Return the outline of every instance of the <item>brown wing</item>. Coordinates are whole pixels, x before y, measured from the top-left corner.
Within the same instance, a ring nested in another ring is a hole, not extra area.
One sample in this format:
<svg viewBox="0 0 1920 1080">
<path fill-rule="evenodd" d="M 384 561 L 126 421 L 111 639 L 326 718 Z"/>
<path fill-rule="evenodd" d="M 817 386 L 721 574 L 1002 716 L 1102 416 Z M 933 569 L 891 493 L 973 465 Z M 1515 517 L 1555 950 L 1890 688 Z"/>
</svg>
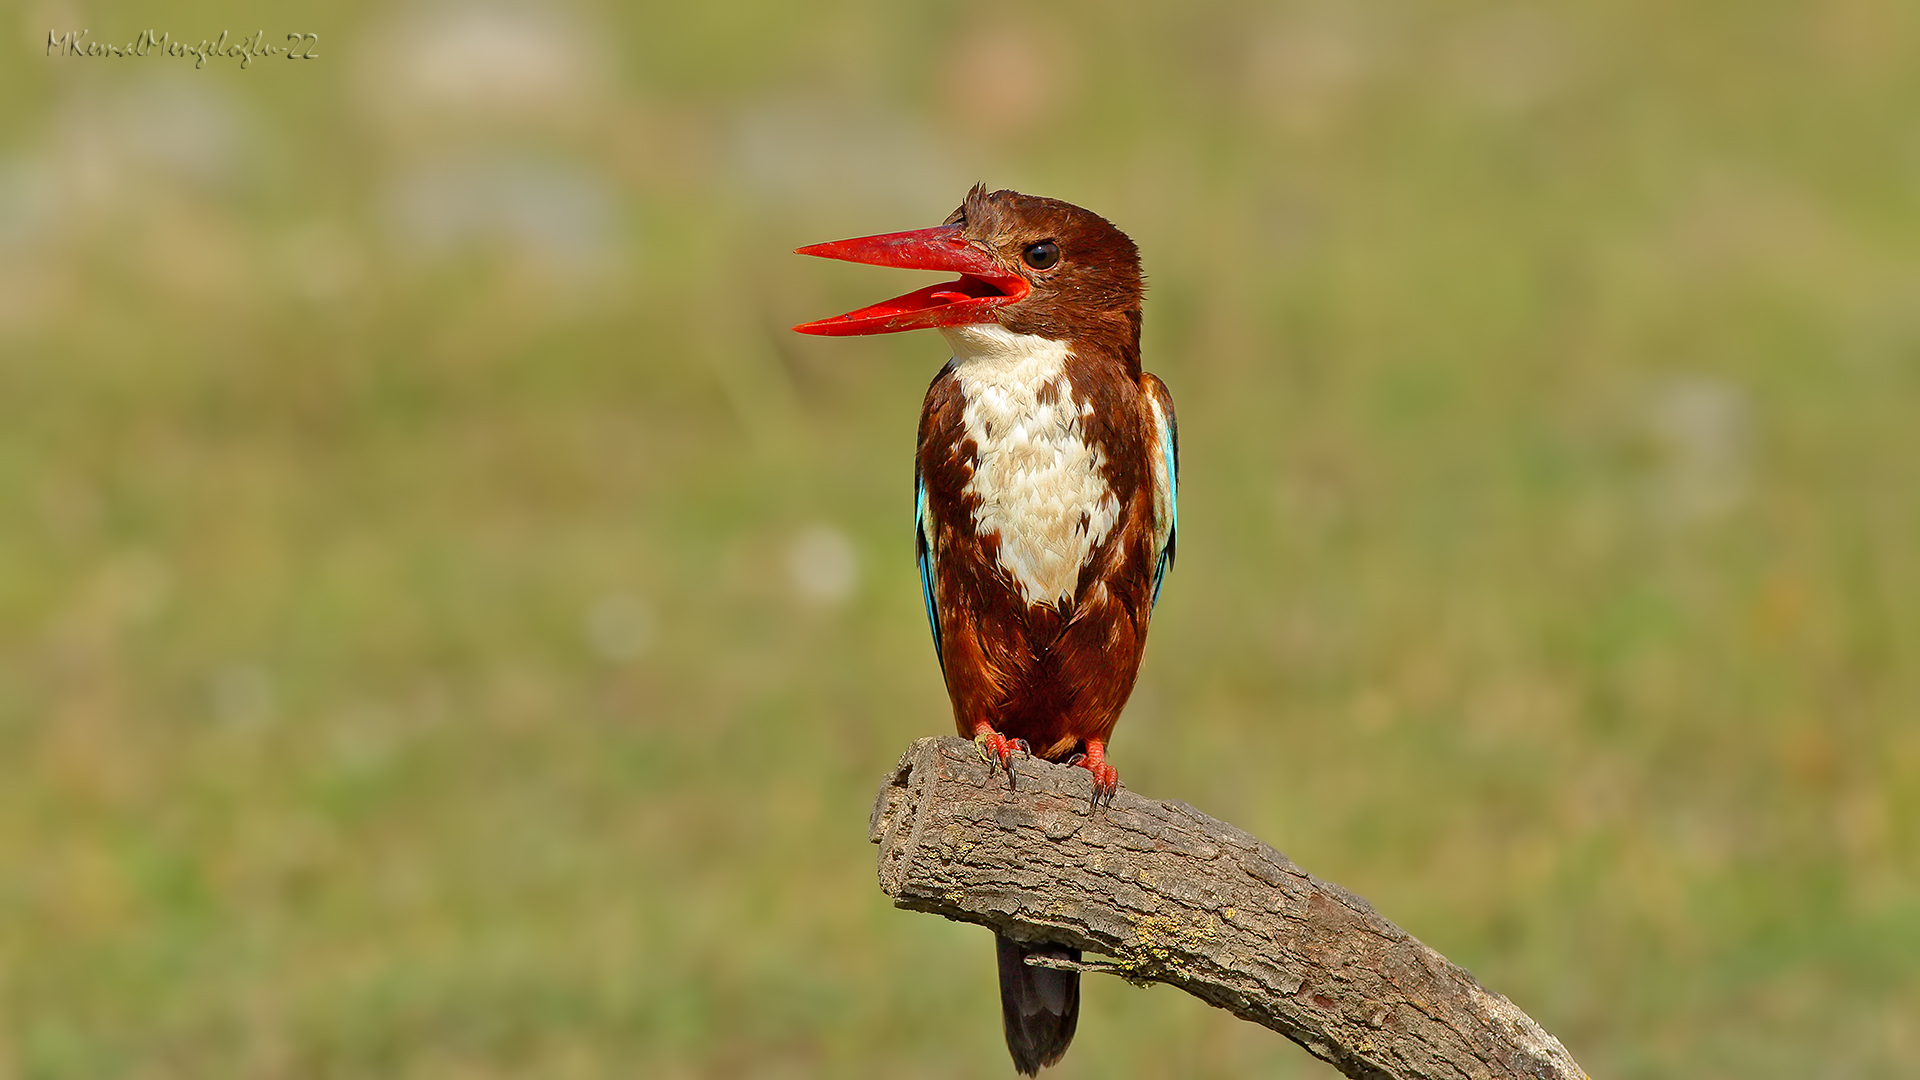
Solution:
<svg viewBox="0 0 1920 1080">
<path fill-rule="evenodd" d="M 1151 373 L 1140 375 L 1140 387 L 1149 407 L 1153 424 L 1150 445 L 1155 458 L 1152 471 L 1154 491 L 1154 557 L 1153 602 L 1156 603 L 1167 572 L 1174 563 L 1177 539 L 1179 448 L 1177 419 L 1169 390 L 1159 378 Z"/>
</svg>

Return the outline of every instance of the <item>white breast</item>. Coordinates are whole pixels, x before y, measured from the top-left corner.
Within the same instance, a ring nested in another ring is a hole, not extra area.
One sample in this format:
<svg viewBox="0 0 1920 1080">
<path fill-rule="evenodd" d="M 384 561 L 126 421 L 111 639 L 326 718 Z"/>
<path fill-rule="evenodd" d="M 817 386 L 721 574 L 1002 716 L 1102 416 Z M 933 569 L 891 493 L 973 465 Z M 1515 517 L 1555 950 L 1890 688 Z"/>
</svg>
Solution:
<svg viewBox="0 0 1920 1080">
<path fill-rule="evenodd" d="M 1119 506 L 1103 475 L 1104 454 L 1084 439 L 1083 421 L 1093 407 L 1076 403 L 1065 372 L 1068 345 L 1051 339 L 1011 333 L 994 324 L 942 328 L 955 353 L 955 373 L 966 402 L 963 417 L 966 436 L 977 448 L 973 474 L 964 491 L 979 498 L 973 517 L 977 535 L 997 534 L 999 565 L 1011 575 L 1029 604 L 1055 604 L 1072 598 L 1082 568 L 1116 522 Z"/>
</svg>

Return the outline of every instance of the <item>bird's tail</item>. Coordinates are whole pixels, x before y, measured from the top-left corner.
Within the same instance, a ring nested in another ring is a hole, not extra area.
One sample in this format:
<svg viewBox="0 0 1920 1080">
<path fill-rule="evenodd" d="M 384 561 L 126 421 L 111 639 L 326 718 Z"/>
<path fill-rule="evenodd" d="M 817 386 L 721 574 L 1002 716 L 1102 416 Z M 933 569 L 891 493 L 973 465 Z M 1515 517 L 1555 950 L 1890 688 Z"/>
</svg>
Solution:
<svg viewBox="0 0 1920 1080">
<path fill-rule="evenodd" d="M 1079 962 L 1081 950 L 1048 943 L 1024 944 L 996 934 L 998 969 L 1006 1041 L 1017 1072 L 1034 1077 L 1040 1068 L 1056 1064 L 1066 1052 L 1075 1032 L 1079 1008 L 1080 972 L 1027 965 L 1025 957 L 1037 955 Z"/>
</svg>

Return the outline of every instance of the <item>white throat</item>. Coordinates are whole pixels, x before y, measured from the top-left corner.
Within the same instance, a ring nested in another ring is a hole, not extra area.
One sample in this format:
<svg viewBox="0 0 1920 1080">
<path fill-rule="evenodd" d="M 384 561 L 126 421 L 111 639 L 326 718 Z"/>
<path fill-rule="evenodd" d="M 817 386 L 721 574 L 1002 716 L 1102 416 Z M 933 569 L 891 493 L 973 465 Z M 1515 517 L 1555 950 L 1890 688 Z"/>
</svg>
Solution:
<svg viewBox="0 0 1920 1080">
<path fill-rule="evenodd" d="M 973 474 L 964 490 L 979 500 L 972 514 L 977 536 L 998 535 L 998 564 L 1012 577 L 1028 604 L 1056 604 L 1073 599 L 1081 570 L 1114 525 L 1120 508 L 1104 477 L 1105 454 L 1086 440 L 1082 421 L 1093 412 L 1091 404 L 1077 403 L 1065 367 L 1072 350 L 1067 343 L 1034 335 L 1016 334 L 994 323 L 940 328 L 954 351 L 955 373 L 965 400 L 962 425 L 977 449 Z"/>
</svg>

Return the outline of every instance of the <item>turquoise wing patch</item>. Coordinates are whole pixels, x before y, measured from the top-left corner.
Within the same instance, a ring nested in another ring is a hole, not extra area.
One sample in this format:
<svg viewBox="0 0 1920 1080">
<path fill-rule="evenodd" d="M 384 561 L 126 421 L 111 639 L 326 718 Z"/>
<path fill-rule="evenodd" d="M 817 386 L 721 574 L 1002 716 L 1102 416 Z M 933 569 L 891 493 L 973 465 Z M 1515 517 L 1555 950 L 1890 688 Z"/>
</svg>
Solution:
<svg viewBox="0 0 1920 1080">
<path fill-rule="evenodd" d="M 944 659 L 941 634 L 935 598 L 934 561 L 932 546 L 932 525 L 927 510 L 927 498 L 924 482 L 916 469 L 915 486 L 915 514 L 916 560 L 922 588 L 925 611 L 937 659 L 944 673 Z"/>
<path fill-rule="evenodd" d="M 1168 482 L 1169 519 L 1165 544 L 1159 553 L 1153 579 L 1153 602 L 1156 606 L 1165 577 L 1175 559 L 1178 524 L 1178 467 L 1177 436 L 1169 421 L 1163 421 L 1159 427 L 1159 448 L 1165 465 Z"/>
</svg>

